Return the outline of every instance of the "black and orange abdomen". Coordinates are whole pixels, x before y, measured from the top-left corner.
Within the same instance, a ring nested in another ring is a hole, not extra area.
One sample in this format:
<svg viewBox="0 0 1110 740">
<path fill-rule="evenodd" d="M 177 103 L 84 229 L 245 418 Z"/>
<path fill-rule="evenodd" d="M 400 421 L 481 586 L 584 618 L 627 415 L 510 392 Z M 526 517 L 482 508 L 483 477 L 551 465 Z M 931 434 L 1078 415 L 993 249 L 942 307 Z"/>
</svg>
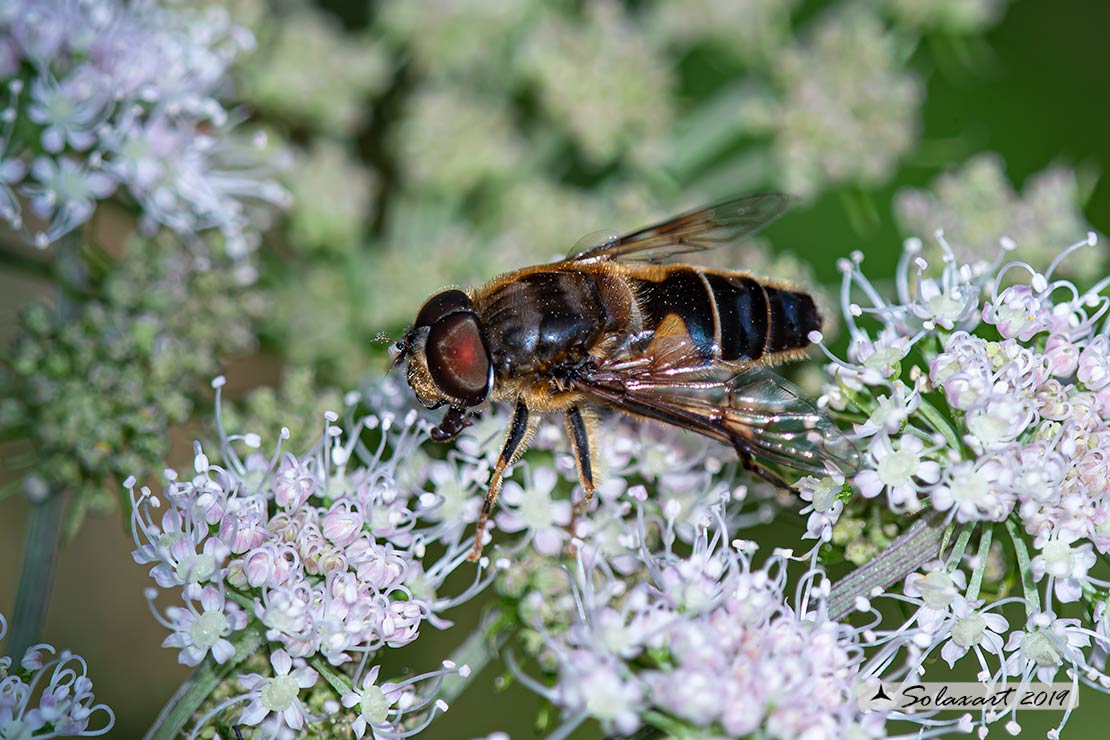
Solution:
<svg viewBox="0 0 1110 740">
<path fill-rule="evenodd" d="M 653 269 L 660 274 L 650 279 L 633 277 L 644 330 L 672 333 L 679 327 L 686 332 L 706 362 L 721 360 L 731 362 L 755 361 L 772 354 L 803 348 L 809 345 L 808 333 L 821 328 L 821 317 L 812 298 L 807 294 L 764 284 L 741 273 L 705 270 L 683 265 Z"/>
</svg>

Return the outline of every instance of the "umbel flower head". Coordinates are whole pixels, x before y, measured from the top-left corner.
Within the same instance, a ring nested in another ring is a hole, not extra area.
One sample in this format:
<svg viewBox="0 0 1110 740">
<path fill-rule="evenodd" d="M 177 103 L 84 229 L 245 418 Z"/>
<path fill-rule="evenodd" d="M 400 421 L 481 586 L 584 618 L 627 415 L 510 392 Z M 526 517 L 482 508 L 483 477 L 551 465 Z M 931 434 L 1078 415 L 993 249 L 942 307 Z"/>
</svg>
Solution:
<svg viewBox="0 0 1110 740">
<path fill-rule="evenodd" d="M 931 506 L 959 522 L 1002 522 L 1013 513 L 1042 552 L 1033 563 L 1038 580 L 1048 572 L 1055 578 L 1057 597 L 1074 602 L 1093 560 L 1088 555 L 1092 547 L 1104 555 L 1110 547 L 1104 515 L 1110 501 L 1106 439 L 1110 438 L 1110 346 L 1107 342 L 1110 278 L 1084 289 L 1055 275 L 1064 253 L 1042 273 L 1023 261 L 1004 262 L 1014 245 L 1007 241 L 996 263 L 961 264 L 942 236 L 937 235 L 946 253 L 940 274 L 930 273 L 917 240 L 908 240 L 896 282 L 898 296 L 885 299 L 860 270 L 861 254 L 843 262 L 843 307 L 851 338 L 847 360 L 833 358 L 826 394 L 830 405 L 861 417 L 854 434 L 867 448 L 865 465 L 854 481 L 864 498 L 880 496 L 894 512 L 913 513 Z M 1094 248 L 1097 238 L 1092 234 L 1068 251 Z M 869 306 L 854 302 L 862 295 Z"/>
<path fill-rule="evenodd" d="M 116 722 L 113 711 L 106 704 L 96 704 L 84 659 L 67 651 L 56 651 L 54 647 L 45 643 L 31 646 L 16 664 L 11 657 L 0 657 L 0 737 L 24 740 L 44 740 L 57 737 L 90 737 L 102 735 L 110 731 Z M 0 613 L 0 641 L 7 635 L 7 621 Z"/>
<path fill-rule="evenodd" d="M 153 605 L 159 590 L 149 589 L 148 598 L 155 616 L 170 632 L 163 645 L 179 650 L 179 662 L 194 666 L 205 660 L 236 665 L 246 657 L 245 644 L 261 645 L 269 659 L 237 677 L 243 691 L 212 707 L 197 727 L 220 714 L 233 723 L 252 725 L 268 722 L 295 730 L 328 714 L 330 722 L 347 722 L 359 738 L 371 728 L 377 737 L 405 737 L 447 707 L 435 701 L 434 690 L 445 675 L 466 670 L 449 663 L 430 673 L 400 682 L 378 684 L 374 656 L 383 649 L 401 647 L 415 641 L 426 625 L 443 629 L 451 624 L 442 613 L 478 594 L 493 577 L 485 562 L 477 569 L 472 584 L 460 594 L 442 594 L 443 581 L 463 563 L 472 544 L 457 521 L 445 521 L 437 514 L 445 500 L 434 491 L 420 490 L 425 478 L 413 463 L 429 428 L 412 409 L 401 417 L 378 405 L 379 414 L 356 416 L 357 393 L 348 396 L 344 422 L 334 413 L 326 413 L 324 435 L 307 453 L 260 452 L 261 440 L 257 434 L 229 435 L 223 429 L 218 405 L 223 378 L 216 380 L 221 465 L 213 463 L 198 443 L 188 476 L 166 471 L 168 483 L 159 497 L 129 478 L 136 562 L 148 566 L 157 586 L 180 596 L 182 605 L 160 610 Z"/>
<path fill-rule="evenodd" d="M 561 709 L 566 723 L 553 737 L 564 737 L 587 717 L 598 721 L 606 731 L 629 735 L 646 723 L 676 736 L 860 737 L 887 737 L 887 720 L 908 718 L 899 712 L 867 711 L 857 697 L 874 693 L 875 678 L 889 666 L 883 657 L 869 659 L 865 650 L 875 644 L 872 633 L 829 618 L 825 603 L 830 583 L 813 563 L 791 586 L 789 551 L 777 551 L 755 566 L 755 542 L 729 539 L 723 503 L 714 506 L 684 556 L 665 543 L 656 549 L 638 548 L 641 570 L 633 579 L 616 573 L 598 550 L 587 545 L 580 548 L 573 575 L 565 577 L 561 588 L 573 590 L 575 606 L 566 629 L 554 630 L 538 622 L 531 625 L 540 635 L 543 664 L 555 680 L 549 687 L 515 669 L 523 682 Z M 662 524 L 664 543 L 674 542 L 673 524 L 649 522 L 640 503 L 636 523 L 642 544 L 652 539 L 649 529 Z M 936 723 L 952 729 L 966 719 Z"/>
<path fill-rule="evenodd" d="M 20 328 L 0 377 L 0 427 L 6 434 L 28 437 L 34 453 L 24 465 L 34 464 L 26 478 L 26 490 L 33 498 L 61 488 L 72 492 L 70 532 L 80 525 L 84 512 L 113 510 L 118 502 L 111 489 L 129 475 L 156 475 L 169 446 L 167 429 L 191 416 L 197 387 L 215 371 L 219 357 L 252 349 L 256 340 L 251 327 L 268 305 L 257 288 L 240 285 L 234 271 L 237 262 L 213 248 L 198 270 L 199 257 L 170 233 L 132 240 L 114 270 L 96 285 L 100 297 L 82 302 L 68 317 L 45 305 L 32 305 L 20 314 Z"/>
<path fill-rule="evenodd" d="M 853 435 L 866 450 L 862 467 L 849 488 L 840 480 L 805 478 L 799 485 L 811 503 L 808 536 L 838 545 L 835 525 L 846 515 L 856 519 L 881 506 L 902 520 L 923 511 L 941 519 L 959 536 L 946 558 L 909 577 L 898 599 L 915 605 L 918 611 L 898 631 L 907 638 L 911 664 L 919 665 L 937 647 L 950 665 L 972 654 L 978 661 L 982 681 L 1052 681 L 1062 668 L 1077 689 L 1079 682 L 1106 691 L 1110 678 L 1099 668 L 1109 645 L 1102 623 L 1109 583 L 1094 576 L 1091 570 L 1110 550 L 1107 526 L 1110 492 L 1110 278 L 1097 279 L 1082 287 L 1057 275 L 1071 253 L 1098 247 L 1095 234 L 1059 253 L 1044 270 L 1011 258 L 1021 247 L 1003 238 L 997 260 L 964 263 L 938 230 L 942 264 L 936 270 L 922 256 L 921 242 L 908 239 L 890 297 L 861 272 L 862 254 L 843 260 L 842 309 L 850 336 L 845 360 L 826 351 L 831 362 L 822 402 L 853 421 Z M 1002 637 L 1012 621 L 1002 612 L 1007 603 L 1024 607 L 1026 628 Z M 1021 596 L 997 597 L 1007 577 L 1022 583 Z M 1012 714 L 983 712 L 983 724 L 1009 716 L 1009 731 L 1021 729 Z M 995 547 L 996 523 L 1007 532 L 1008 547 Z"/>
<path fill-rule="evenodd" d="M 264 143 L 232 133 L 236 120 L 216 99 L 225 85 L 228 67 L 240 52 L 253 44 L 250 34 L 230 22 L 227 11 L 213 4 L 202 8 L 118 0 L 14 0 L 0 16 L 0 79 L 6 83 L 7 100 L 0 119 L 0 218 L 42 248 L 88 221 L 100 200 L 119 192 L 138 204 L 145 226 L 164 226 L 184 235 L 215 227 L 226 236 L 232 252 L 241 253 L 253 246 L 251 205 L 284 203 L 286 192 L 270 178 L 261 156 Z"/>
</svg>

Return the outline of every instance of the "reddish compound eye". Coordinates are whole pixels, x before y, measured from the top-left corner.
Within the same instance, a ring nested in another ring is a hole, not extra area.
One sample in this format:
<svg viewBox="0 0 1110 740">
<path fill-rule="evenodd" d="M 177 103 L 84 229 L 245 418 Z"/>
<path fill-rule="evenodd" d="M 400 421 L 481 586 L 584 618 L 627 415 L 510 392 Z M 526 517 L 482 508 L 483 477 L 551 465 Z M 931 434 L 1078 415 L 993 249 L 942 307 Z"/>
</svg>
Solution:
<svg viewBox="0 0 1110 740">
<path fill-rule="evenodd" d="M 433 326 L 443 318 L 453 313 L 460 311 L 474 312 L 474 307 L 469 297 L 462 291 L 455 289 L 451 289 L 436 294 L 426 302 L 417 315 L 414 327 Z"/>
<path fill-rule="evenodd" d="M 481 336 L 481 332 L 477 317 L 474 313 L 460 311 L 443 317 L 430 328 L 425 350 L 428 369 L 433 382 L 446 395 L 458 400 L 465 405 L 472 406 L 483 402 L 488 395 L 492 384 L 492 365 Z"/>
</svg>

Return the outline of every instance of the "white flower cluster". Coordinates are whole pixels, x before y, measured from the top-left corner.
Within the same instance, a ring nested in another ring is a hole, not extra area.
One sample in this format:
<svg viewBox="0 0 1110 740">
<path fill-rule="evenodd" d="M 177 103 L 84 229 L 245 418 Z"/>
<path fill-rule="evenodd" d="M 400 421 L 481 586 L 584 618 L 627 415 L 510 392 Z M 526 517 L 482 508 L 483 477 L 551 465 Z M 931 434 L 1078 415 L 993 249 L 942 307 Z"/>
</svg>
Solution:
<svg viewBox="0 0 1110 740">
<path fill-rule="evenodd" d="M 250 223 L 258 223 L 261 212 L 249 213 L 250 206 L 284 204 L 287 193 L 269 177 L 263 158 L 264 139 L 245 138 L 231 132 L 237 121 L 216 98 L 224 92 L 228 67 L 240 52 L 254 44 L 250 34 L 231 23 L 225 10 L 213 4 L 203 9 L 163 5 L 153 0 L 15 0 L 0 10 L 0 80 L 6 80 L 8 101 L 0 116 L 0 218 L 42 248 L 89 220 L 99 201 L 123 189 L 138 206 L 144 226 L 164 226 L 184 234 L 215 227 L 227 236 L 231 253 L 243 253 L 253 246 Z"/>
<path fill-rule="evenodd" d="M 1031 565 L 1037 581 L 1050 574 L 1060 600 L 1077 601 L 1095 559 L 1093 549 L 1106 555 L 1110 541 L 1110 278 L 1083 289 L 1054 275 L 1062 254 L 1044 274 L 1025 263 L 960 265 L 941 236 L 946 253 L 942 273 L 930 278 L 917 241 L 908 240 L 897 282 L 899 295 L 890 302 L 859 271 L 859 256 L 842 262 L 844 312 L 852 336 L 847 361 L 836 359 L 830 367 L 834 381 L 826 390 L 832 406 L 868 414 L 867 421 L 856 425 L 856 437 L 867 442 L 866 465 L 854 483 L 866 499 L 883 494 L 893 511 L 913 513 L 928 505 L 949 513 L 957 522 L 1002 521 L 1014 511 L 1040 552 Z M 1095 235 L 1071 249 L 1095 246 Z M 858 292 L 872 305 L 864 307 L 854 302 Z M 862 317 L 876 320 L 877 330 L 866 328 Z M 814 508 L 813 518 L 836 518 Z"/>
<path fill-rule="evenodd" d="M 58 652 L 49 644 L 39 644 L 30 647 L 15 665 L 11 657 L 0 657 L 0 737 L 24 740 L 44 740 L 57 737 L 91 737 L 105 734 L 115 725 L 115 715 L 107 705 L 95 704 L 92 681 L 87 677 L 87 666 L 84 659 L 67 651 Z M 0 614 L 0 641 L 7 633 L 7 621 Z"/>
<path fill-rule="evenodd" d="M 414 410 L 400 419 L 391 412 L 355 418 L 358 393 L 349 396 L 345 423 L 329 412 L 324 438 L 306 455 L 277 451 L 267 457 L 256 451 L 262 440 L 255 434 L 221 436 L 222 467 L 213 463 L 197 444 L 192 475 L 181 481 L 173 470 L 161 497 L 127 480 L 133 504 L 132 524 L 136 562 L 151 566 L 150 574 L 160 588 L 179 591 L 185 604 L 159 613 L 153 606 L 157 588 L 147 594 L 157 619 L 171 631 L 163 645 L 180 650 L 179 662 L 195 666 L 210 656 L 219 664 L 242 659 L 235 646 L 251 632 L 263 634 L 270 653 L 273 676 L 247 675 L 240 679 L 247 692 L 217 707 L 221 711 L 238 702 L 250 702 L 238 722 L 256 726 L 272 714 L 292 730 L 315 718 L 303 708 L 299 692 L 314 686 L 320 672 L 340 667 L 349 693 L 360 695 L 363 733 L 368 725 L 384 732 L 402 732 L 431 701 L 415 698 L 414 680 L 375 687 L 376 667 L 365 669 L 377 651 L 413 643 L 426 623 L 441 629 L 450 625 L 441 613 L 477 594 L 493 577 L 482 565 L 469 588 L 454 597 L 439 593 L 444 581 L 464 562 L 472 544 L 460 522 L 442 520 L 443 496 L 420 491 L 424 479 L 415 454 L 428 433 Z M 423 678 L 437 678 L 461 670 L 450 665 Z M 245 447 L 251 453 L 241 460 L 234 447 Z M 217 418 L 222 381 L 217 378 Z M 479 499 L 472 482 L 466 495 Z M 431 705 L 430 715 L 444 708 Z"/>
<path fill-rule="evenodd" d="M 1110 549 L 1110 277 L 1097 280 L 1085 289 L 1057 276 L 1059 266 L 1072 252 L 1097 245 L 1095 234 L 1059 254 L 1043 273 L 1024 262 L 1006 261 L 1016 245 L 1005 238 L 997 261 L 961 264 L 941 232 L 936 233 L 944 259 L 940 272 L 930 270 L 919 241 L 908 239 L 895 281 L 896 295 L 889 299 L 860 271 L 861 254 L 842 261 L 842 310 L 851 335 L 847 360 L 832 355 L 824 398 L 832 408 L 856 420 L 853 436 L 866 446 L 863 467 L 851 483 L 863 498 L 848 505 L 867 507 L 872 499 L 901 516 L 932 508 L 961 533 L 948 559 L 908 578 L 900 594 L 884 594 L 919 608 L 899 629 L 885 631 L 892 647 L 907 648 L 909 665 L 918 667 L 935 647 L 950 665 L 970 653 L 978 658 L 981 680 L 1002 685 L 1011 677 L 1049 681 L 1063 668 L 1076 687 L 1081 682 L 1104 691 L 1110 688 L 1110 678 L 1098 668 L 1110 645 L 1105 623 L 1107 582 L 1092 576 L 1093 567 Z M 807 536 L 827 542 L 850 497 L 843 480 L 806 478 L 800 484 L 810 517 Z M 1010 602 L 1024 605 L 1027 626 L 1002 639 L 1010 623 L 1001 609 Z M 1022 581 L 1023 596 L 982 598 L 979 590 L 996 595 L 1007 571 Z M 1005 523 L 1012 553 L 1003 559 L 992 547 L 994 523 Z M 1083 607 L 1083 619 L 1058 615 L 1052 601 Z M 976 556 L 963 557 L 973 538 L 979 540 Z M 985 711 L 983 725 L 1005 716 Z M 1009 729 L 1020 727 L 1011 716 Z"/>
<path fill-rule="evenodd" d="M 580 550 L 571 584 L 577 605 L 575 619 L 565 631 L 553 631 L 539 624 L 545 650 L 555 664 L 556 683 L 549 688 L 522 674 L 522 680 L 561 709 L 568 721 L 562 732 L 590 717 L 607 731 L 631 735 L 645 722 L 678 736 L 748 736 L 754 734 L 782 738 L 821 737 L 885 737 L 889 712 L 864 712 L 857 697 L 866 692 L 871 677 L 884 665 L 866 661 L 864 631 L 828 618 L 824 603 L 830 586 L 820 569 L 812 568 L 799 580 L 788 586 L 789 554 L 777 551 L 758 568 L 753 561 L 756 543 L 739 540 L 728 543 L 727 526 L 715 505 L 712 526 L 699 529 L 689 555 L 681 556 L 667 545 L 655 551 L 639 550 L 643 579 L 623 579 L 589 544 Z M 640 505 L 638 525 L 643 542 L 654 525 L 669 530 L 666 522 L 650 522 Z M 790 587 L 798 588 L 793 601 L 788 593 Z"/>
</svg>

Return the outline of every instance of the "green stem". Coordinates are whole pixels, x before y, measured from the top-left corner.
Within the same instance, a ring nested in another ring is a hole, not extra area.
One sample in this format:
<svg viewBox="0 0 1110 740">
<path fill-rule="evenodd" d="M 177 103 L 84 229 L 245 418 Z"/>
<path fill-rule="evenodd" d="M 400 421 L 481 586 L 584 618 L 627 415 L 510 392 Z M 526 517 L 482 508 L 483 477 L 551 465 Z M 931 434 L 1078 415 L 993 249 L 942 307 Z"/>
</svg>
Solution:
<svg viewBox="0 0 1110 740">
<path fill-rule="evenodd" d="M 0 266 L 47 280 L 53 277 L 52 268 L 48 261 L 27 255 L 17 251 L 20 247 L 9 249 L 5 246 L 0 246 Z"/>
<path fill-rule="evenodd" d="M 330 665 L 319 653 L 312 655 L 308 662 L 325 680 L 337 694 L 341 698 L 352 691 L 352 685 L 349 679 L 343 674 Z"/>
<path fill-rule="evenodd" d="M 985 572 L 990 548 L 992 543 L 993 535 L 993 524 L 985 527 L 981 535 L 981 538 L 976 558 L 976 566 L 971 577 L 966 598 L 969 600 L 973 600 L 977 599 Z"/>
<path fill-rule="evenodd" d="M 1022 584 L 1025 597 L 1027 614 L 1031 615 L 1040 611 L 1039 593 L 1034 582 L 1030 559 L 1026 543 L 1013 518 L 1007 518 L 1005 524 L 1013 545 L 1021 577 Z"/>
<path fill-rule="evenodd" d="M 52 588 L 59 546 L 64 507 L 64 496 L 59 492 L 51 492 L 42 500 L 32 504 L 28 519 L 28 529 L 23 551 L 23 560 L 7 644 L 7 654 L 18 662 L 29 647 L 41 642 L 47 607 Z"/>
<path fill-rule="evenodd" d="M 29 647 L 41 641 L 47 608 L 52 590 L 62 530 L 64 505 L 64 492 L 51 489 L 43 499 L 33 502 L 30 510 L 21 571 L 6 649 L 8 654 L 18 661 Z M 82 307 L 62 286 L 65 282 L 84 286 L 86 275 L 80 252 L 80 235 L 71 233 L 59 240 L 55 247 L 56 276 L 58 283 L 58 311 L 63 322 L 72 322 L 79 317 Z"/>
<path fill-rule="evenodd" d="M 906 531 L 873 559 L 838 582 L 832 587 L 827 604 L 830 619 L 838 620 L 848 615 L 853 610 L 858 597 L 869 598 L 875 589 L 884 589 L 892 583 L 901 579 L 938 555 L 946 528 L 944 513 L 931 510 L 914 521 Z"/>
<path fill-rule="evenodd" d="M 946 564 L 946 570 L 949 572 L 953 571 L 959 564 L 965 552 L 972 533 L 975 527 L 975 523 L 971 522 L 966 524 L 962 527 Z"/>
<path fill-rule="evenodd" d="M 465 677 L 460 674 L 447 675 L 440 690 L 440 697 L 449 704 L 455 701 L 472 681 L 481 673 L 494 658 L 496 651 L 496 644 L 490 634 L 490 626 L 496 624 L 500 617 L 500 613 L 496 610 L 487 615 L 480 626 L 452 653 L 451 660 L 460 667 L 464 665 L 469 668 L 469 673 Z"/>
<path fill-rule="evenodd" d="M 952 450 L 958 451 L 962 449 L 962 444 L 958 436 L 945 418 L 928 400 L 921 398 L 918 409 L 919 413 L 939 432 L 944 436 L 947 443 Z"/>
<path fill-rule="evenodd" d="M 179 736 L 190 719 L 218 686 L 240 663 L 259 649 L 264 642 L 260 633 L 253 628 L 242 632 L 234 643 L 236 648 L 234 656 L 223 665 L 217 664 L 210 655 L 183 684 L 167 703 L 144 736 L 144 740 L 173 740 Z"/>
</svg>

